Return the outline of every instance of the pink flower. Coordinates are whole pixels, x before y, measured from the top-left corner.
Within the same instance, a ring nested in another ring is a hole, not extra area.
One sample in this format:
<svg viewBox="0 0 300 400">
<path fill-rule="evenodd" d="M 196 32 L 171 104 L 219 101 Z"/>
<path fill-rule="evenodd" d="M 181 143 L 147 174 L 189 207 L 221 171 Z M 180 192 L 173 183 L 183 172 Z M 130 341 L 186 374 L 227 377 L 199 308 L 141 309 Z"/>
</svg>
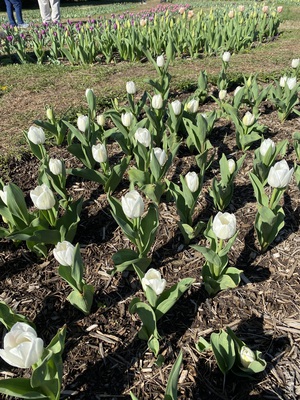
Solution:
<svg viewBox="0 0 300 400">
<path fill-rule="evenodd" d="M 234 19 L 235 14 L 234 10 L 230 10 L 228 13 L 228 17 L 232 19 L 233 17 Z"/>
<path fill-rule="evenodd" d="M 184 7 L 180 7 L 179 10 L 178 10 L 181 15 L 185 12 L 185 8 Z"/>
<path fill-rule="evenodd" d="M 278 6 L 277 8 L 277 12 L 280 13 L 283 11 L 283 6 Z"/>
<path fill-rule="evenodd" d="M 264 13 L 268 13 L 269 7 L 265 5 L 265 6 L 262 7 L 262 12 Z"/>
<path fill-rule="evenodd" d="M 193 10 L 189 10 L 188 13 L 188 19 L 191 19 L 194 15 L 194 14 Z"/>
</svg>

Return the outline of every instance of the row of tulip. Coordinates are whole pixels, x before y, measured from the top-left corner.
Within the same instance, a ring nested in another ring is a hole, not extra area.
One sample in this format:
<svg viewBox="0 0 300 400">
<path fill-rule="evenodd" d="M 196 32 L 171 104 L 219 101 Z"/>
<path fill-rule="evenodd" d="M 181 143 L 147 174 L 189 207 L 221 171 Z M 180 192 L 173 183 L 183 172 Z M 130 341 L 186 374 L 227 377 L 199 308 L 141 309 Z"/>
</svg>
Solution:
<svg viewBox="0 0 300 400">
<path fill-rule="evenodd" d="M 52 60 L 67 58 L 71 64 L 89 64 L 104 59 L 108 64 L 113 58 L 117 59 L 133 61 L 141 59 L 144 55 L 143 49 L 150 49 L 152 54 L 157 55 L 167 51 L 168 46 L 172 47 L 172 58 L 186 55 L 197 57 L 201 54 L 209 55 L 218 53 L 226 49 L 237 52 L 243 49 L 248 48 L 256 41 L 261 42 L 277 35 L 280 22 L 279 14 L 280 10 L 270 10 L 266 7 L 260 8 L 256 4 L 246 9 L 243 5 L 234 11 L 227 8 L 211 10 L 207 13 L 202 10 L 195 14 L 187 5 L 173 11 L 168 10 L 162 15 L 161 11 L 149 17 L 145 16 L 141 18 L 128 14 L 108 19 L 92 20 L 86 23 L 68 23 L 65 27 L 61 24 L 39 27 L 32 26 L 26 34 L 7 26 L 6 37 L 2 40 L 4 52 L 8 54 L 16 54 L 21 62 L 35 62 L 30 53 L 34 52 L 37 63 L 42 63 L 48 57 Z"/>
</svg>

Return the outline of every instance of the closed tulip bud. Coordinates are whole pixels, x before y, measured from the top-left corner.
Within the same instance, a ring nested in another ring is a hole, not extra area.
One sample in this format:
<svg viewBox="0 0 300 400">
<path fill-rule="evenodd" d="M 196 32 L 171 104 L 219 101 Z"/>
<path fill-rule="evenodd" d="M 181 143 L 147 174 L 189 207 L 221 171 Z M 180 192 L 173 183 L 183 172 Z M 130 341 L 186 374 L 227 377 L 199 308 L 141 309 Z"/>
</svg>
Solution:
<svg viewBox="0 0 300 400">
<path fill-rule="evenodd" d="M 44 144 L 45 140 L 45 134 L 42 128 L 40 127 L 32 126 L 29 128 L 28 135 L 28 139 L 33 143 L 37 145 Z"/>
<path fill-rule="evenodd" d="M 50 106 L 48 109 L 47 107 L 46 114 L 47 118 L 51 121 L 53 121 L 54 117 L 52 108 Z"/>
<path fill-rule="evenodd" d="M 189 10 L 188 13 L 187 17 L 188 15 L 188 19 L 191 19 L 194 15 L 194 11 L 193 10 Z"/>
<path fill-rule="evenodd" d="M 86 99 L 87 98 L 89 97 L 87 96 L 93 95 L 94 97 L 94 93 L 93 89 L 87 88 L 85 92 Z"/>
<path fill-rule="evenodd" d="M 67 241 L 62 241 L 64 242 L 58 242 L 53 250 L 53 254 L 56 260 L 60 265 L 65 266 L 69 266 L 69 267 L 73 266 L 74 262 L 75 248 L 71 243 Z"/>
<path fill-rule="evenodd" d="M 3 186 L 3 190 L 0 190 L 0 197 L 4 204 L 7 205 L 7 193 L 8 185 L 4 185 L 6 186 Z"/>
<path fill-rule="evenodd" d="M 219 93 L 219 99 L 222 101 L 226 98 L 227 94 L 227 90 L 220 90 Z"/>
<path fill-rule="evenodd" d="M 30 195 L 31 199 L 34 204 L 34 206 L 40 210 L 47 210 L 52 208 L 55 204 L 55 200 L 54 195 L 50 188 L 45 184 L 40 185 L 42 186 L 37 186 L 35 189 L 30 191 Z"/>
<path fill-rule="evenodd" d="M 277 8 L 277 12 L 280 13 L 283 11 L 283 6 L 278 6 Z"/>
<path fill-rule="evenodd" d="M 82 132 L 86 132 L 88 130 L 89 124 L 89 120 L 88 116 L 82 115 L 80 115 L 77 120 L 77 125 L 78 129 Z"/>
<path fill-rule="evenodd" d="M 271 152 L 272 156 L 274 154 L 275 150 L 275 143 L 269 138 L 267 139 L 266 139 L 261 143 L 260 148 L 259 150 L 262 157 L 264 157 L 267 153 L 270 148 L 272 149 Z"/>
<path fill-rule="evenodd" d="M 247 111 L 242 120 L 243 124 L 247 127 L 249 127 L 253 125 L 255 121 L 255 116 L 248 111 Z"/>
<path fill-rule="evenodd" d="M 234 96 L 238 95 L 236 94 L 243 88 L 241 86 L 237 86 L 235 90 L 234 91 Z"/>
<path fill-rule="evenodd" d="M 281 160 L 271 167 L 268 176 L 267 180 L 269 185 L 274 188 L 283 188 L 287 187 L 291 180 L 294 169 L 294 168 L 289 169 L 289 167 L 286 161 L 287 160 Z"/>
<path fill-rule="evenodd" d="M 286 82 L 287 85 L 290 90 L 292 90 L 296 87 L 297 83 L 297 78 L 295 77 L 290 77 L 292 78 L 288 78 Z"/>
<path fill-rule="evenodd" d="M 147 286 L 151 288 L 155 293 L 158 296 L 163 292 L 166 286 L 166 280 L 162 279 L 161 275 L 159 271 L 152 268 L 150 268 L 142 279 L 142 286 L 145 291 Z"/>
<path fill-rule="evenodd" d="M 96 162 L 102 163 L 107 161 L 107 152 L 106 148 L 104 144 L 98 143 L 100 144 L 94 145 L 92 147 L 92 153 L 93 157 Z"/>
<path fill-rule="evenodd" d="M 136 218 L 141 217 L 144 211 L 144 203 L 142 198 L 139 193 L 135 190 L 133 190 L 124 195 L 121 199 L 121 203 L 124 214 L 129 218 Z"/>
<path fill-rule="evenodd" d="M 222 57 L 223 61 L 228 63 L 229 62 L 231 57 L 231 53 L 227 51 L 223 53 Z"/>
<path fill-rule="evenodd" d="M 158 56 L 156 62 L 158 67 L 160 68 L 164 67 L 165 63 L 165 60 L 163 55 L 159 55 L 161 56 Z"/>
<path fill-rule="evenodd" d="M 148 129 L 144 128 L 138 128 L 135 133 L 135 138 L 137 141 L 138 142 L 142 144 L 146 147 L 149 147 L 151 143 L 151 135 Z"/>
<path fill-rule="evenodd" d="M 196 172 L 188 172 L 185 177 L 185 180 L 188 187 L 191 192 L 193 193 L 197 191 L 199 187 L 199 178 Z"/>
<path fill-rule="evenodd" d="M 238 11 L 243 12 L 244 12 L 245 8 L 245 6 L 243 5 L 239 5 L 238 7 Z"/>
<path fill-rule="evenodd" d="M 133 120 L 133 114 L 130 112 L 126 112 L 121 114 L 121 119 L 122 123 L 125 127 L 129 127 L 131 124 Z"/>
<path fill-rule="evenodd" d="M 11 329 L 4 337 L 4 348 L 0 350 L 0 357 L 6 362 L 10 365 L 19 368 L 29 368 L 33 365 L 37 363 L 42 356 L 44 349 L 44 344 L 42 339 L 37 337 L 36 331 L 29 325 L 22 322 L 18 322 L 13 325 Z"/>
<path fill-rule="evenodd" d="M 180 7 L 178 11 L 180 15 L 181 13 L 181 15 L 184 14 L 185 10 L 185 8 L 184 7 Z"/>
<path fill-rule="evenodd" d="M 268 13 L 269 7 L 265 5 L 265 6 L 262 7 L 262 12 L 264 13 Z"/>
<path fill-rule="evenodd" d="M 287 78 L 287 76 L 283 76 L 280 78 L 279 85 L 283 88 L 284 88 L 286 84 Z"/>
<path fill-rule="evenodd" d="M 199 100 L 197 99 L 193 99 L 191 100 L 187 103 L 185 107 L 187 112 L 192 113 L 196 113 L 199 107 Z"/>
<path fill-rule="evenodd" d="M 253 351 L 249 348 L 247 346 L 243 346 L 240 351 L 240 360 L 243 366 L 243 367 L 248 368 L 249 365 L 254 361 L 255 361 L 255 355 Z"/>
<path fill-rule="evenodd" d="M 298 59 L 293 59 L 292 58 L 291 67 L 296 69 L 297 68 L 299 67 L 300 63 L 300 58 L 296 58 Z"/>
<path fill-rule="evenodd" d="M 62 161 L 58 159 L 50 158 L 49 163 L 49 168 L 50 170 L 53 175 L 58 175 L 62 174 Z"/>
<path fill-rule="evenodd" d="M 230 239 L 236 232 L 236 218 L 234 214 L 231 214 L 227 212 L 224 213 L 218 212 L 213 221 L 213 224 L 212 229 L 215 235 L 220 239 L 227 240 L 225 239 Z"/>
<path fill-rule="evenodd" d="M 157 94 L 152 97 L 152 107 L 155 109 L 161 109 L 163 106 L 163 99 L 161 94 Z"/>
<path fill-rule="evenodd" d="M 175 116 L 179 116 L 181 114 L 182 106 L 181 102 L 178 100 L 176 100 L 171 103 L 171 104 L 173 111 L 175 115 Z"/>
<path fill-rule="evenodd" d="M 160 165 L 161 166 L 162 166 L 166 163 L 168 156 L 167 158 L 166 152 L 162 149 L 158 147 L 157 147 L 153 149 L 154 154 Z"/>
<path fill-rule="evenodd" d="M 140 21 L 140 26 L 142 27 L 146 26 L 147 22 L 147 19 L 143 19 L 143 17 Z"/>
<path fill-rule="evenodd" d="M 97 117 L 97 121 L 98 125 L 103 127 L 105 124 L 105 116 L 103 114 L 99 114 Z"/>
<path fill-rule="evenodd" d="M 233 159 L 229 159 L 228 162 L 228 169 L 230 174 L 233 174 L 234 173 L 236 168 L 236 164 L 234 160 Z"/>
<path fill-rule="evenodd" d="M 230 10 L 228 13 L 228 17 L 231 19 L 234 18 L 235 14 L 234 10 Z"/>
<path fill-rule="evenodd" d="M 134 82 L 132 81 L 128 81 L 126 84 L 126 89 L 127 93 L 132 95 L 136 93 L 136 86 Z"/>
</svg>

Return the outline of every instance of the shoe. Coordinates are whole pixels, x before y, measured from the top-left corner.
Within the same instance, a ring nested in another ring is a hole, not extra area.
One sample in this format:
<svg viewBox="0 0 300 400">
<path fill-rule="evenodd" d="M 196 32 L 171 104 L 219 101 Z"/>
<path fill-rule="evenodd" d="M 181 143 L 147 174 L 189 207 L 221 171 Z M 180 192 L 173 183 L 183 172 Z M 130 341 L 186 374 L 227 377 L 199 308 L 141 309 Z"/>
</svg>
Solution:
<svg viewBox="0 0 300 400">
<path fill-rule="evenodd" d="M 18 27 L 21 28 L 25 29 L 29 27 L 29 24 L 25 23 L 21 24 L 18 24 Z"/>
</svg>

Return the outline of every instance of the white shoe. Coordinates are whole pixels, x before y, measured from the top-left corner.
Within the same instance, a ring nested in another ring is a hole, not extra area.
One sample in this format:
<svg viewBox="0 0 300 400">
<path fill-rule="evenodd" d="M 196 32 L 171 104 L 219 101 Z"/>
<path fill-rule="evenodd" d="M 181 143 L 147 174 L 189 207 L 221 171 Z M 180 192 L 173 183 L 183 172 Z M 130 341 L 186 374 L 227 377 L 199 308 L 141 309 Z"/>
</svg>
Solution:
<svg viewBox="0 0 300 400">
<path fill-rule="evenodd" d="M 18 24 L 18 28 L 22 28 L 25 29 L 29 27 L 29 24 L 25 23 L 21 24 Z"/>
</svg>

